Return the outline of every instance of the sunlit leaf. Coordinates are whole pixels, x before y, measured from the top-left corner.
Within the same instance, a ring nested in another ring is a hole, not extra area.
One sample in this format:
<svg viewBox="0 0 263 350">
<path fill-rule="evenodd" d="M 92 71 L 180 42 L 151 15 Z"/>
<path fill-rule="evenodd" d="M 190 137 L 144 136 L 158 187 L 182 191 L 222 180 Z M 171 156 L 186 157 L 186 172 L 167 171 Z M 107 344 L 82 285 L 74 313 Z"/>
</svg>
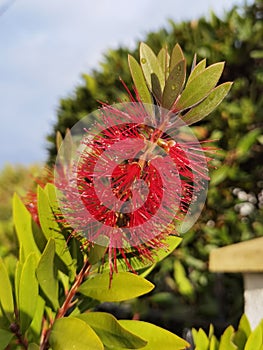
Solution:
<svg viewBox="0 0 263 350">
<path fill-rule="evenodd" d="M 262 350 L 263 340 L 263 319 L 258 326 L 253 330 L 249 336 L 246 344 L 244 350 Z"/>
<path fill-rule="evenodd" d="M 222 101 L 224 98 L 228 93 L 232 85 L 232 83 L 228 82 L 223 84 L 222 84 L 212 90 L 212 92 L 206 97 L 204 101 L 203 101 L 195 107 L 191 108 L 187 113 L 181 116 L 181 118 L 185 123 L 189 125 L 198 121 L 202 119 L 206 116 L 210 114 Z"/>
<path fill-rule="evenodd" d="M 108 273 L 100 274 L 91 277 L 87 280 L 79 287 L 78 291 L 82 294 L 101 301 L 114 302 L 132 299 L 149 292 L 154 288 L 154 285 L 145 279 L 139 276 L 132 273 L 126 272 L 121 272 L 114 274 L 110 288 L 110 277 Z"/>
<path fill-rule="evenodd" d="M 234 334 L 234 328 L 231 326 L 229 326 L 224 332 L 220 339 L 219 346 L 219 350 L 238 350 L 237 346 L 235 345 L 234 344 L 232 340 L 233 340 Z"/>
<path fill-rule="evenodd" d="M 163 349 L 168 350 L 183 350 L 191 346 L 190 344 L 183 339 L 172 333 L 155 325 L 146 322 L 134 320 L 119 320 L 119 323 L 125 328 L 131 332 L 144 339 L 147 341 L 147 345 L 141 349 L 146 350 L 159 350 Z"/>
<path fill-rule="evenodd" d="M 39 284 L 45 295 L 53 306 L 55 310 L 59 308 L 58 297 L 58 281 L 56 277 L 56 273 L 54 264 L 55 250 L 55 243 L 54 239 L 50 238 L 41 257 L 37 267 L 36 273 Z"/>
<path fill-rule="evenodd" d="M 187 81 L 186 87 L 197 75 L 198 75 L 203 71 L 205 70 L 206 66 L 206 59 L 204 59 L 198 63 L 194 68 L 191 73 Z"/>
<path fill-rule="evenodd" d="M 148 343 L 141 338 L 131 333 L 121 326 L 116 318 L 110 314 L 102 312 L 88 312 L 77 317 L 84 321 L 91 326 L 106 347 L 111 348 L 120 348 L 137 349 L 145 346 Z"/>
<path fill-rule="evenodd" d="M 91 327 L 87 323 L 80 319 L 72 317 L 58 319 L 54 324 L 50 335 L 49 342 L 53 350 L 86 350 L 90 349 L 95 350 L 103 350 L 104 348 L 103 344 L 97 335 Z"/>
<path fill-rule="evenodd" d="M 138 256 L 135 256 L 132 252 L 126 254 L 126 257 L 132 267 L 136 271 L 140 274 L 146 270 L 150 268 L 156 263 L 160 262 L 173 252 L 176 248 L 181 242 L 183 239 L 177 236 L 169 235 L 164 241 L 163 239 L 164 248 L 154 250 L 152 256 L 153 261 L 149 260 L 142 261 Z M 130 271 L 123 257 L 118 255 L 117 264 L 118 271 Z M 103 272 L 111 270 L 107 261 L 103 266 Z"/>
<path fill-rule="evenodd" d="M 187 278 L 185 270 L 183 266 L 179 260 L 175 260 L 174 265 L 174 278 L 178 288 L 181 294 L 184 295 L 189 296 L 193 295 L 194 289 L 193 291 L 193 287 L 189 279 Z"/>
<path fill-rule="evenodd" d="M 14 310 L 14 306 L 12 290 L 11 282 L 10 281 L 6 267 L 3 261 L 0 257 L 0 306 L 1 306 L 6 317 L 11 321 L 13 320 Z"/>
<path fill-rule="evenodd" d="M 194 332 L 193 333 L 194 338 L 194 342 L 196 349 L 201 350 L 208 350 L 209 348 L 209 340 L 206 334 L 203 329 L 200 328 L 198 331 Z"/>
<path fill-rule="evenodd" d="M 243 314 L 240 320 L 239 324 L 238 329 L 234 336 L 233 341 L 238 347 L 238 349 L 243 350 L 247 341 L 248 338 L 251 333 L 251 329 L 250 324 L 246 315 L 244 314 Z"/>
<path fill-rule="evenodd" d="M 150 47 L 144 43 L 141 43 L 140 48 L 140 61 L 141 65 L 144 75 L 146 81 L 148 85 L 157 99 L 160 101 L 161 99 L 161 94 L 163 90 L 165 82 L 164 72 L 163 72 L 160 64 L 156 56 Z"/>
<path fill-rule="evenodd" d="M 180 62 L 185 60 L 185 58 L 182 50 L 179 44 L 176 44 L 173 49 L 172 52 L 170 62 L 170 73 L 171 73 L 175 66 Z"/>
<path fill-rule="evenodd" d="M 141 67 L 135 58 L 129 55 L 128 57 L 128 61 L 131 74 L 136 89 L 143 103 L 152 104 L 152 100 L 151 95 L 147 86 Z"/>
<path fill-rule="evenodd" d="M 224 66 L 224 62 L 220 62 L 212 65 L 208 67 L 194 78 L 186 86 L 176 104 L 175 108 L 178 110 L 183 110 L 193 106 L 202 101 L 210 92 L 214 88 L 218 81 L 222 73 Z"/>
<path fill-rule="evenodd" d="M 61 228 L 56 219 L 52 210 L 49 203 L 49 199 L 43 189 L 39 185 L 38 190 L 38 210 L 41 227 L 45 236 L 48 241 L 49 237 L 54 239 L 56 243 L 56 253 L 58 256 L 64 263 L 71 274 L 72 279 L 75 273 L 75 266 L 68 248 L 66 240 L 62 232 L 61 233 Z"/>
<path fill-rule="evenodd" d="M 31 342 L 35 341 L 39 341 L 39 337 L 42 331 L 43 323 L 43 319 L 45 308 L 45 302 L 43 298 L 39 295 L 38 294 L 37 304 L 35 314 L 33 319 L 30 325 L 31 337 L 29 333 L 28 337 Z"/>
<path fill-rule="evenodd" d="M 34 317 L 37 305 L 38 297 L 38 283 L 36 277 L 36 271 L 37 259 L 35 253 L 31 253 L 27 258 L 23 266 L 21 273 L 19 288 L 19 310 L 20 328 L 23 335 L 30 325 Z"/>
<path fill-rule="evenodd" d="M 157 56 L 157 58 L 160 64 L 161 68 L 164 73 L 165 77 L 165 79 L 167 79 L 169 74 L 170 56 L 168 52 L 168 50 L 167 46 L 165 47 L 163 47 L 159 52 Z"/>
<path fill-rule="evenodd" d="M 23 253 L 26 258 L 31 252 L 35 252 L 40 257 L 40 253 L 34 239 L 32 231 L 32 226 L 31 222 L 32 222 L 31 214 L 30 214 L 21 200 L 16 194 L 14 194 L 13 201 L 13 215 L 14 223 L 19 243 L 23 248 Z"/>
</svg>

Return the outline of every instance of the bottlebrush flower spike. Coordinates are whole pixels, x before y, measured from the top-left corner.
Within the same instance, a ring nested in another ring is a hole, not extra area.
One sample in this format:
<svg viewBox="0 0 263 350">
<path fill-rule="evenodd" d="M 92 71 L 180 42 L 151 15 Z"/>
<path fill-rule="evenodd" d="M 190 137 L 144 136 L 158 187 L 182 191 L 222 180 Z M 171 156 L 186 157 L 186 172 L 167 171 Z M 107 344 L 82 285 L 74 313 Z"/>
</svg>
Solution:
<svg viewBox="0 0 263 350">
<path fill-rule="evenodd" d="M 157 57 L 146 44 L 141 44 L 140 53 L 140 65 L 133 57 L 129 56 L 129 64 L 135 87 L 135 99 L 128 90 L 131 102 L 105 106 L 79 121 L 71 130 L 62 143 L 57 157 L 55 183 L 59 190 L 58 194 L 62 213 L 77 234 L 85 238 L 91 244 L 95 243 L 106 247 L 112 272 L 117 270 L 117 260 L 118 254 L 123 257 L 129 269 L 133 270 L 126 256 L 132 252 L 142 259 L 153 259 L 155 250 L 165 246 L 165 238 L 169 235 L 184 232 L 194 224 L 201 212 L 206 196 L 208 177 L 207 162 L 203 149 L 186 123 L 201 119 L 219 103 L 229 90 L 231 83 L 226 83 L 214 88 L 222 72 L 223 64 L 219 63 L 206 68 L 204 63 L 198 64 L 192 71 L 184 89 L 186 70 L 185 58 L 179 45 L 175 46 L 170 57 L 166 49 L 162 49 Z"/>
</svg>

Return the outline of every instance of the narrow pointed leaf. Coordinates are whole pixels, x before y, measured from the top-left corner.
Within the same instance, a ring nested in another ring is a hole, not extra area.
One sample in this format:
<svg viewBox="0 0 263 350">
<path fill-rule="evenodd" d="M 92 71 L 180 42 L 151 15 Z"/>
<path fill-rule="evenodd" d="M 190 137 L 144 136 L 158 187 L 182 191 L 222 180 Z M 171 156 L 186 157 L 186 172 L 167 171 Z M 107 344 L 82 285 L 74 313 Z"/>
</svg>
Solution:
<svg viewBox="0 0 263 350">
<path fill-rule="evenodd" d="M 161 49 L 157 56 L 157 58 L 160 64 L 161 68 L 164 73 L 165 77 L 165 81 L 167 79 L 169 74 L 170 56 L 168 52 L 168 50 L 167 46 Z"/>
<path fill-rule="evenodd" d="M 56 137 L 56 145 L 57 151 L 58 151 L 63 141 L 63 138 L 60 132 L 58 131 L 57 130 Z"/>
<path fill-rule="evenodd" d="M 90 278 L 81 285 L 78 290 L 81 294 L 85 295 L 103 302 L 114 302 L 132 299 L 149 292 L 154 288 L 154 285 L 145 279 L 139 276 L 132 273 L 126 272 L 119 272 L 113 276 L 110 288 L 109 286 L 110 282 L 108 273 L 100 274 Z"/>
<path fill-rule="evenodd" d="M 156 250 L 154 253 L 152 257 L 154 261 L 154 263 L 157 263 L 161 261 L 171 254 L 181 242 L 182 238 L 175 236 L 168 236 L 163 242 L 166 247 L 167 248 Z M 140 274 L 140 271 L 144 271 L 150 267 L 154 265 L 152 261 L 146 261 L 148 262 L 143 261 L 138 257 L 134 256 L 134 254 L 129 255 L 127 252 L 126 256 L 129 262 L 136 271 Z M 129 271 L 129 270 L 125 261 L 122 256 L 118 256 L 117 265 L 118 271 Z M 103 271 L 109 271 L 110 269 L 109 264 L 107 261 L 103 266 Z"/>
<path fill-rule="evenodd" d="M 14 338 L 14 334 L 8 331 L 1 329 L 0 330 L 0 350 L 5 350 L 10 343 L 13 338 Z"/>
<path fill-rule="evenodd" d="M 30 326 L 31 336 L 32 337 L 28 336 L 29 340 L 33 342 L 33 341 L 37 341 L 39 340 L 39 336 L 41 333 L 43 325 L 43 319 L 45 308 L 45 304 L 46 306 L 44 299 L 39 295 L 38 294 L 37 304 L 35 314 Z"/>
<path fill-rule="evenodd" d="M 19 310 L 20 328 L 23 335 L 30 325 L 34 317 L 37 305 L 38 295 L 38 283 L 35 275 L 36 271 L 37 258 L 35 253 L 31 253 L 27 258 L 23 266 L 21 273 L 19 291 Z"/>
<path fill-rule="evenodd" d="M 95 244 L 90 248 L 89 253 L 89 260 L 90 264 L 94 265 L 95 264 L 101 260 L 105 254 L 105 252 L 107 248 L 103 246 L 97 245 L 99 244 Z"/>
<path fill-rule="evenodd" d="M 218 345 L 219 347 L 218 343 L 219 344 L 217 339 L 214 334 L 213 336 L 212 334 L 211 340 L 210 338 L 209 350 L 218 350 Z"/>
<path fill-rule="evenodd" d="M 243 350 L 247 341 L 248 338 L 251 333 L 251 329 L 250 324 L 246 315 L 244 314 L 243 314 L 240 320 L 237 332 L 235 333 L 233 342 L 239 347 L 237 348 Z"/>
<path fill-rule="evenodd" d="M 79 350 L 85 350 L 89 349 L 96 350 L 103 350 L 104 348 L 103 344 L 92 328 L 88 324 L 82 320 L 77 318 L 71 317 L 58 319 L 54 324 L 50 335 L 49 342 L 53 350 L 70 350 L 74 349 Z"/>
<path fill-rule="evenodd" d="M 143 321 L 127 320 L 120 320 L 119 323 L 125 328 L 140 337 L 141 337 L 147 341 L 147 345 L 142 350 L 158 350 L 162 349 L 169 350 L 183 350 L 191 346 L 189 343 L 183 339 L 172 333 L 155 325 Z"/>
<path fill-rule="evenodd" d="M 262 350 L 263 340 L 263 319 L 260 324 L 255 328 L 249 336 L 244 350 Z"/>
<path fill-rule="evenodd" d="M 141 67 L 135 58 L 129 55 L 128 58 L 129 67 L 133 81 L 135 85 L 135 87 L 143 103 L 152 104 L 152 100 L 151 95 L 147 86 Z"/>
<path fill-rule="evenodd" d="M 193 106 L 202 101 L 210 92 L 214 88 L 218 81 L 221 75 L 223 70 L 224 65 L 223 61 L 210 66 L 203 71 L 194 78 L 186 87 L 183 91 L 175 107 L 178 110 L 183 110 Z"/>
<path fill-rule="evenodd" d="M 136 349 L 144 347 L 147 343 L 146 341 L 125 329 L 120 324 L 116 318 L 110 314 L 103 312 L 88 312 L 77 317 L 86 322 L 96 333 L 99 337 L 105 346 L 109 348 L 121 348 Z"/>
<path fill-rule="evenodd" d="M 39 350 L 40 348 L 37 344 L 33 343 L 30 343 L 28 347 L 28 350 Z"/>
<path fill-rule="evenodd" d="M 51 304 L 56 311 L 59 308 L 58 297 L 58 281 L 56 277 L 54 262 L 55 252 L 55 241 L 51 238 L 48 242 L 38 264 L 36 272 L 38 281 L 41 288 Z"/>
<path fill-rule="evenodd" d="M 40 253 L 34 239 L 32 231 L 32 219 L 30 214 L 25 206 L 19 197 L 15 194 L 13 198 L 13 215 L 15 227 L 19 243 L 23 248 L 23 252 L 24 256 L 28 256 L 31 252 L 35 252 L 40 257 Z"/>
<path fill-rule="evenodd" d="M 51 207 L 50 208 L 49 200 L 46 194 L 42 188 L 38 186 L 38 208 L 40 224 L 44 234 L 47 240 L 51 238 L 55 239 L 56 245 L 56 253 L 60 259 L 64 262 L 72 276 L 75 274 L 75 268 L 74 263 L 70 254 L 67 244 L 60 227 L 57 222 Z"/>
<path fill-rule="evenodd" d="M 23 262 L 22 264 L 21 261 L 17 261 L 15 273 L 15 294 L 17 306 L 19 303 L 19 292 L 20 284 L 21 274 L 23 266 Z"/>
<path fill-rule="evenodd" d="M 173 69 L 170 73 L 165 85 L 162 98 L 162 106 L 165 108 L 169 109 L 172 107 L 180 93 L 185 82 L 186 70 L 185 60 L 178 62 L 173 68 Z"/>
<path fill-rule="evenodd" d="M 8 319 L 8 320 L 12 322 L 13 320 L 14 310 L 14 306 L 12 290 L 11 282 L 10 281 L 6 267 L 2 259 L 0 257 L 0 305 L 2 308 L 5 315 Z"/>
<path fill-rule="evenodd" d="M 212 91 L 205 99 L 204 101 L 203 101 L 195 107 L 194 107 L 188 112 L 182 116 L 181 115 L 181 119 L 187 124 L 190 125 L 202 119 L 206 116 L 210 114 L 222 101 L 228 93 L 232 85 L 232 83 L 231 82 L 227 82 L 218 86 L 214 89 Z"/>
<path fill-rule="evenodd" d="M 158 80 L 161 92 L 162 92 L 164 87 L 165 81 L 164 72 L 163 72 L 160 64 L 156 56 L 150 47 L 144 43 L 141 43 L 140 48 L 140 61 L 143 72 L 147 83 L 150 88 L 159 100 L 162 98 L 158 95 L 159 91 L 158 90 L 157 91 L 155 86 L 151 86 L 153 81 L 157 87 L 156 80 Z M 152 78 L 155 77 L 154 79 Z"/>
<path fill-rule="evenodd" d="M 234 328 L 231 326 L 229 326 L 224 332 L 220 339 L 219 346 L 219 350 L 238 350 L 237 346 L 235 345 L 234 344 L 232 340 L 234 336 Z"/>
<path fill-rule="evenodd" d="M 186 86 L 197 76 L 202 72 L 205 70 L 206 66 L 206 59 L 204 59 L 198 63 L 193 69 L 194 70 L 192 70 L 187 82 Z"/>
<path fill-rule="evenodd" d="M 199 350 L 208 350 L 209 348 L 209 340 L 206 334 L 203 329 L 200 328 L 196 333 L 194 339 L 196 348 Z"/>
<path fill-rule="evenodd" d="M 179 44 L 176 44 L 173 49 L 172 51 L 170 63 L 170 72 L 172 72 L 172 71 L 177 64 L 185 59 L 183 52 Z"/>
</svg>

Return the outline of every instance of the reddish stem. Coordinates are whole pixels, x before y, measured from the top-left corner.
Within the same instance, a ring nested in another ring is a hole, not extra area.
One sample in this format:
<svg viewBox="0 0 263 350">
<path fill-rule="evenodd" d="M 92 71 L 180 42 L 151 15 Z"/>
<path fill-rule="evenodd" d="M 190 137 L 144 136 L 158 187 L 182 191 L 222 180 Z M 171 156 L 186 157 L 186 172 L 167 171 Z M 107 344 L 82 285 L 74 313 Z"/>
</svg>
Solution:
<svg viewBox="0 0 263 350">
<path fill-rule="evenodd" d="M 52 328 L 54 322 L 58 319 L 64 317 L 68 310 L 73 306 L 75 302 L 73 300 L 76 294 L 79 287 L 89 272 L 91 267 L 90 262 L 89 264 L 88 259 L 84 264 L 81 270 L 77 276 L 76 276 L 74 284 L 72 286 L 66 296 L 65 300 L 63 304 L 58 311 L 56 316 L 53 322 L 50 323 L 50 327 L 42 334 L 42 340 L 40 346 L 40 350 L 48 350 L 49 348 L 49 338 Z"/>
</svg>

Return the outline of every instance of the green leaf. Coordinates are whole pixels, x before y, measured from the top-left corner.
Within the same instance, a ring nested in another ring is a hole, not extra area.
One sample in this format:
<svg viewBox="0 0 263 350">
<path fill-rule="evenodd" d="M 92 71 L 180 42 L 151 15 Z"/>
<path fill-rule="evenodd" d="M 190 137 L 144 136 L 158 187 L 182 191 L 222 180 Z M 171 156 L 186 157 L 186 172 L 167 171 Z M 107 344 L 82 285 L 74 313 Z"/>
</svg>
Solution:
<svg viewBox="0 0 263 350">
<path fill-rule="evenodd" d="M 56 243 L 56 253 L 60 259 L 64 262 L 70 273 L 72 278 L 74 278 L 75 272 L 75 267 L 65 239 L 60 227 L 56 220 L 56 219 L 52 210 L 49 203 L 49 199 L 43 189 L 39 185 L 38 190 L 38 210 L 41 227 L 45 236 L 47 240 L 50 238 L 54 238 Z"/>
<path fill-rule="evenodd" d="M 89 252 L 88 257 L 89 255 L 89 261 L 91 265 L 93 265 L 100 261 L 103 257 L 107 248 L 103 246 L 96 244 L 95 244 L 90 248 Z"/>
<path fill-rule="evenodd" d="M 216 85 L 223 71 L 224 66 L 224 62 L 219 62 L 208 67 L 194 78 L 190 82 L 183 91 L 175 107 L 178 111 L 186 109 L 191 107 L 202 101 Z"/>
<path fill-rule="evenodd" d="M 209 114 L 221 103 L 224 98 L 228 93 L 232 85 L 231 81 L 218 86 L 214 89 L 212 91 L 205 99 L 204 101 L 203 101 L 195 107 L 191 108 L 187 113 L 181 116 L 181 118 L 185 123 L 189 125 L 194 123 L 202 119 Z"/>
<path fill-rule="evenodd" d="M 12 290 L 11 282 L 10 281 L 6 267 L 3 261 L 0 257 L 0 305 L 2 308 L 5 315 L 8 319 L 8 320 L 12 322 L 13 321 L 14 313 L 14 306 Z"/>
<path fill-rule="evenodd" d="M 186 67 L 185 60 L 182 60 L 176 64 L 170 73 L 166 82 L 165 85 L 162 97 L 162 107 L 169 109 L 172 107 L 180 93 L 184 84 L 186 75 Z"/>
<path fill-rule="evenodd" d="M 262 350 L 263 338 L 263 319 L 260 324 L 255 328 L 249 336 L 245 347 L 244 350 Z"/>
<path fill-rule="evenodd" d="M 21 274 L 23 266 L 23 262 L 22 264 L 21 261 L 17 261 L 15 273 L 15 293 L 17 306 L 19 303 L 19 294 L 20 284 Z"/>
<path fill-rule="evenodd" d="M 121 348 L 136 349 L 146 346 L 147 342 L 123 328 L 115 317 L 110 314 L 102 312 L 88 312 L 90 313 L 83 314 L 78 317 L 87 323 L 94 330 L 105 346 L 110 349 Z"/>
<path fill-rule="evenodd" d="M 0 350 L 5 350 L 10 343 L 14 336 L 14 334 L 8 331 L 1 329 L 0 330 Z"/>
<path fill-rule="evenodd" d="M 33 343 L 30 343 L 28 346 L 28 350 L 39 350 L 40 348 L 37 344 Z"/>
<path fill-rule="evenodd" d="M 196 333 L 194 338 L 196 349 L 201 350 L 209 350 L 209 339 L 203 329 L 200 328 Z"/>
<path fill-rule="evenodd" d="M 43 298 L 39 295 L 37 300 L 37 304 L 35 314 L 30 326 L 30 334 L 27 335 L 29 341 L 38 341 L 42 330 L 43 324 L 43 317 L 45 309 L 45 302 Z"/>
<path fill-rule="evenodd" d="M 35 253 L 31 253 L 27 258 L 23 266 L 21 273 L 19 289 L 19 303 L 18 308 L 19 310 L 20 328 L 23 335 L 27 329 L 28 329 L 34 317 L 37 305 L 38 297 L 38 283 L 35 275 L 36 271 L 37 259 Z"/>
<path fill-rule="evenodd" d="M 39 284 L 45 295 L 48 299 L 55 310 L 59 309 L 58 296 L 58 281 L 56 275 L 54 263 L 55 251 L 55 239 L 50 238 L 41 257 L 37 267 L 36 273 Z"/>
<path fill-rule="evenodd" d="M 215 186 L 219 184 L 225 180 L 228 176 L 229 170 L 230 169 L 228 165 L 224 165 L 212 172 L 211 177 L 210 184 L 211 186 Z"/>
<path fill-rule="evenodd" d="M 80 319 L 72 317 L 63 318 L 56 320 L 54 324 L 50 335 L 49 342 L 53 350 L 70 350 L 74 349 L 79 350 L 85 350 L 89 349 L 96 350 L 103 350 L 104 348 L 103 344 L 99 338 L 93 330 L 87 323 Z"/>
<path fill-rule="evenodd" d="M 162 71 L 164 72 L 165 78 L 166 79 L 167 79 L 169 74 L 170 56 L 168 52 L 168 50 L 167 46 L 165 47 L 163 47 L 159 52 L 157 56 L 157 58 L 161 67 Z"/>
<path fill-rule="evenodd" d="M 156 56 L 150 47 L 144 43 L 141 43 L 140 48 L 140 61 L 141 65 L 144 75 L 146 81 L 150 89 L 158 100 L 160 101 L 161 99 L 161 95 L 164 88 L 165 81 L 164 72 L 163 72 L 160 64 Z"/>
<path fill-rule="evenodd" d="M 141 67 L 135 58 L 129 55 L 128 57 L 128 61 L 129 67 L 133 81 L 135 85 L 135 87 L 143 103 L 152 104 L 152 98 L 146 83 Z"/>
<path fill-rule="evenodd" d="M 142 350 L 158 350 L 162 349 L 169 350 L 181 350 L 185 349 L 191 345 L 183 339 L 172 333 L 155 325 L 143 321 L 129 320 L 119 320 L 119 323 L 125 328 L 138 336 L 143 338 L 148 342 L 146 346 Z"/>
<path fill-rule="evenodd" d="M 172 51 L 170 63 L 170 72 L 172 72 L 172 71 L 177 64 L 182 61 L 185 61 L 185 58 L 182 50 L 179 44 L 176 44 L 173 49 Z"/>
<path fill-rule="evenodd" d="M 191 73 L 188 79 L 186 86 L 197 76 L 202 72 L 205 70 L 206 66 L 206 59 L 204 59 L 198 63 L 194 68 Z"/>
<path fill-rule="evenodd" d="M 16 194 L 14 194 L 13 201 L 13 215 L 14 223 L 19 243 L 23 248 L 23 253 L 26 258 L 30 253 L 35 252 L 40 257 L 40 253 L 34 240 L 32 230 L 32 219 L 30 214 L 21 200 Z"/>
<path fill-rule="evenodd" d="M 253 145 L 254 145 L 257 140 L 258 136 L 261 134 L 261 130 L 259 129 L 254 129 L 245 134 L 239 141 L 238 144 L 237 142 L 236 150 L 238 157 L 242 157 L 248 155 L 249 151 Z"/>
<path fill-rule="evenodd" d="M 243 314 L 240 320 L 237 332 L 235 333 L 233 341 L 238 347 L 238 350 L 243 350 L 245 347 L 245 345 L 249 336 L 251 333 L 251 329 L 250 324 L 246 315 L 244 314 Z"/>
<path fill-rule="evenodd" d="M 219 346 L 219 350 L 238 350 L 238 349 L 235 344 L 234 344 L 232 340 L 233 340 L 234 334 L 234 328 L 231 326 L 229 326 L 224 332 L 220 339 Z"/>
<path fill-rule="evenodd" d="M 110 281 L 110 277 L 108 273 L 100 274 L 91 277 L 87 280 L 79 287 L 78 291 L 82 294 L 90 297 L 100 301 L 114 302 L 132 299 L 149 292 L 154 288 L 154 285 L 145 279 L 139 276 L 129 272 L 121 272 L 114 274 L 111 285 L 109 288 Z"/>
<path fill-rule="evenodd" d="M 218 350 L 219 344 L 219 343 L 216 337 L 214 336 L 216 335 L 212 335 L 211 340 L 210 338 L 209 350 Z"/>
<path fill-rule="evenodd" d="M 166 247 L 162 249 L 159 249 L 153 252 L 153 256 L 152 257 L 154 261 L 154 263 L 158 263 L 164 259 L 174 251 L 177 246 L 181 243 L 182 239 L 181 237 L 169 235 L 163 242 Z M 137 271 L 140 275 L 142 270 L 143 271 L 147 270 L 146 269 L 150 268 L 154 265 L 152 261 L 148 260 L 149 261 L 143 261 L 138 257 L 136 256 L 131 252 L 130 256 L 128 253 L 126 255 L 129 262 L 136 272 Z M 128 271 L 128 268 L 126 263 L 122 256 L 120 258 L 118 255 L 117 264 L 118 271 Z M 108 271 L 110 270 L 108 261 L 103 266 L 103 271 Z"/>
<path fill-rule="evenodd" d="M 175 260 L 174 265 L 174 278 L 180 293 L 183 295 L 192 297 L 194 291 L 191 283 L 187 277 L 186 274 L 185 270 L 183 266 L 179 260 Z"/>
</svg>

